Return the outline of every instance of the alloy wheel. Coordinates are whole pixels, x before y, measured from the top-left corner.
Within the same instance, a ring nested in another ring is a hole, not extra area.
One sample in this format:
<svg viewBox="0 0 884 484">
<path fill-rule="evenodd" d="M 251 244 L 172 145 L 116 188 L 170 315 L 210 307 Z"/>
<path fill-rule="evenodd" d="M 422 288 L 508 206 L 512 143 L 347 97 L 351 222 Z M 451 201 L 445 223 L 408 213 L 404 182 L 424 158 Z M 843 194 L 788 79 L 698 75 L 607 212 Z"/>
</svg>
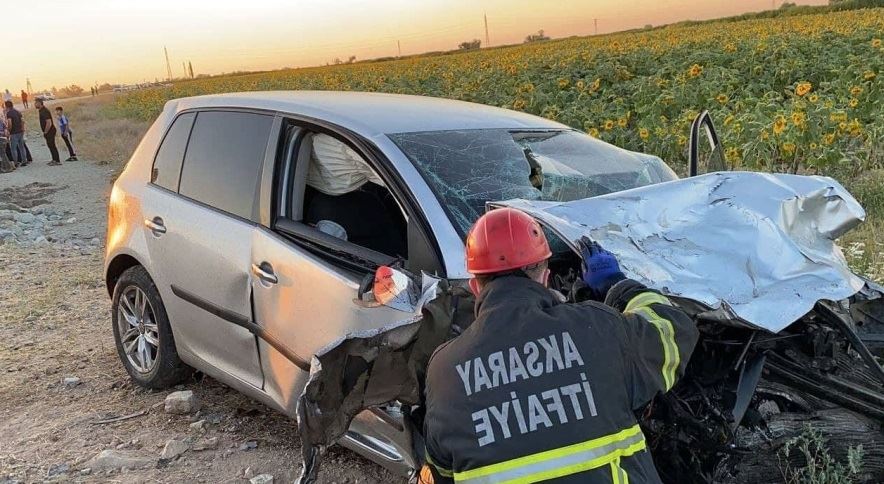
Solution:
<svg viewBox="0 0 884 484">
<path fill-rule="evenodd" d="M 158 327 L 155 320 L 153 308 L 144 291 L 136 286 L 128 286 L 123 290 L 119 300 L 117 321 L 121 344 L 130 365 L 139 373 L 149 373 L 156 364 L 159 341 Z"/>
</svg>

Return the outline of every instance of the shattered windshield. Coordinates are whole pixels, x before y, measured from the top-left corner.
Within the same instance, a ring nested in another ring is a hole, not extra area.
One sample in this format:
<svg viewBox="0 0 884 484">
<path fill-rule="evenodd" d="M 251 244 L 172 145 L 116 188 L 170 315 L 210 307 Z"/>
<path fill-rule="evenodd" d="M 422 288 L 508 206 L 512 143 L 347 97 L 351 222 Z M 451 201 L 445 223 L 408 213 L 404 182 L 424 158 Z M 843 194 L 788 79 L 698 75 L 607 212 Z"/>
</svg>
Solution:
<svg viewBox="0 0 884 484">
<path fill-rule="evenodd" d="M 389 136 L 412 162 L 434 192 L 461 235 L 465 235 L 471 225 L 485 210 L 486 202 L 519 198 L 531 200 L 570 201 L 676 179 L 676 174 L 657 157 L 626 151 L 581 133 L 569 130 L 532 130 L 486 129 L 482 130 L 440 131 L 395 134 Z"/>
</svg>

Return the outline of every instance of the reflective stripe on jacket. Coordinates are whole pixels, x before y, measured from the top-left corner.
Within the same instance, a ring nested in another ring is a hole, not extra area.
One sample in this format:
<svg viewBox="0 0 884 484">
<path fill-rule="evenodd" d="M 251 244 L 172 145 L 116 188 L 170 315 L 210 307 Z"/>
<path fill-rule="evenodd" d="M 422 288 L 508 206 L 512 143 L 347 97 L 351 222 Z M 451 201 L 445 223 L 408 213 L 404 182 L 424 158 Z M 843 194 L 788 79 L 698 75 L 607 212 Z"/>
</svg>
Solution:
<svg viewBox="0 0 884 484">
<path fill-rule="evenodd" d="M 477 319 L 462 335 L 439 348 L 430 360 L 427 378 L 425 430 L 427 463 L 435 482 L 480 483 L 523 483 L 543 481 L 593 483 L 660 482 L 634 413 L 657 394 L 669 390 L 683 372 L 698 335 L 693 321 L 664 297 L 634 281 L 621 281 L 610 290 L 605 305 L 590 301 L 577 304 L 560 304 L 546 288 L 522 276 L 502 277 L 490 282 L 477 303 Z"/>
</svg>

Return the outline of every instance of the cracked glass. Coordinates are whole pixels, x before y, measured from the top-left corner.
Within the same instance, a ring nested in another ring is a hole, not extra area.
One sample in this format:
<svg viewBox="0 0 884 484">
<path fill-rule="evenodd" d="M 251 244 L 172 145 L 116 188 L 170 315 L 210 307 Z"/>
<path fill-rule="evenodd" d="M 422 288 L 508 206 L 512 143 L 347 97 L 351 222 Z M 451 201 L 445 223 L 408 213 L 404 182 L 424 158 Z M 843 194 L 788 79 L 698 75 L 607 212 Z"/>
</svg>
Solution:
<svg viewBox="0 0 884 484">
<path fill-rule="evenodd" d="M 464 235 L 477 218 L 485 211 L 486 202 L 516 199 L 555 201 L 571 201 L 677 179 L 675 173 L 658 157 L 627 151 L 572 130 L 542 130 L 485 129 L 481 130 L 439 131 L 394 134 L 389 136 L 413 163 L 435 194 L 459 232 Z"/>
</svg>

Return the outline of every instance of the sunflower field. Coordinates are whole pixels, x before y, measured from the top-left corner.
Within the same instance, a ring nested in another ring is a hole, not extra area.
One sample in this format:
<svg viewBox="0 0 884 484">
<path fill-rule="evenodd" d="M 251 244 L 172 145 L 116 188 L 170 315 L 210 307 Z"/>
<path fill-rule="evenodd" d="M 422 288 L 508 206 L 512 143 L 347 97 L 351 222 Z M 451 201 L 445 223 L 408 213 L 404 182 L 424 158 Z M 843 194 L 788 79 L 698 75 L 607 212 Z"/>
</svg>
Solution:
<svg viewBox="0 0 884 484">
<path fill-rule="evenodd" d="M 482 103 L 523 111 L 556 120 L 622 147 L 658 155 L 680 171 L 685 169 L 687 136 L 692 119 L 703 109 L 708 109 L 715 120 L 728 162 L 733 168 L 831 174 L 844 179 L 883 165 L 884 118 L 882 88 L 884 55 L 884 8 L 739 21 L 717 21 L 598 36 L 575 38 L 445 55 L 421 56 L 389 61 L 288 70 L 178 82 L 171 87 L 134 92 L 118 99 L 114 109 L 126 116 L 149 119 L 157 115 L 166 100 L 185 96 L 234 91 L 307 89 L 376 91 L 437 96 Z"/>
</svg>

